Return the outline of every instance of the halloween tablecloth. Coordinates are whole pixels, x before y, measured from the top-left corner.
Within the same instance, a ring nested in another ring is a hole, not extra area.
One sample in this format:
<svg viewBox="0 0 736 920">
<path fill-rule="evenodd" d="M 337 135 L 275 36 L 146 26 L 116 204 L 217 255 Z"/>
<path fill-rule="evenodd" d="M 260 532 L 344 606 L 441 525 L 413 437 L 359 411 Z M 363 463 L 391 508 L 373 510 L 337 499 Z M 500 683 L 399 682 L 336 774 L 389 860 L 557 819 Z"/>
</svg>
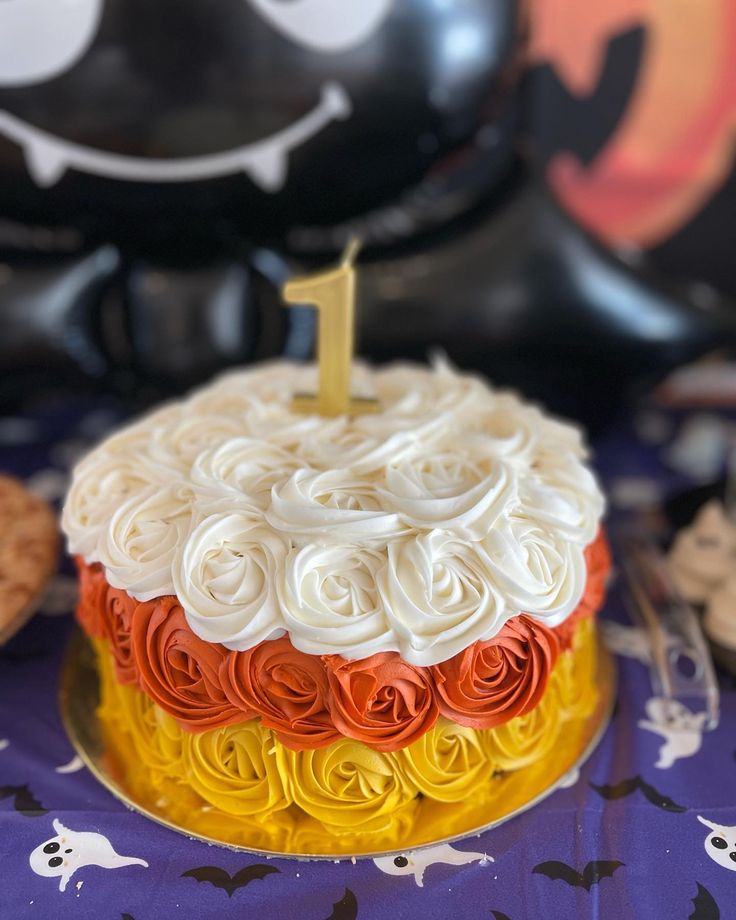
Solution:
<svg viewBox="0 0 736 920">
<path fill-rule="evenodd" d="M 584 767 L 538 807 L 483 835 L 379 865 L 371 859 L 330 863 L 260 858 L 190 840 L 130 812 L 94 780 L 74 754 L 61 725 L 57 701 L 59 665 L 72 624 L 75 584 L 67 559 L 40 612 L 0 654 L 0 918 L 86 918 L 120 920 L 239 918 L 321 920 L 400 920 L 586 918 L 658 920 L 736 918 L 736 681 L 721 674 L 722 716 L 717 730 L 703 733 L 701 714 L 684 708 L 676 726 L 661 726 L 652 698 L 645 636 L 628 622 L 615 586 L 605 609 L 605 618 L 625 624 L 613 633 L 612 645 L 627 654 L 618 656 L 620 687 L 614 718 L 600 746 Z M 616 504 L 628 504 L 671 492 L 691 481 L 676 469 L 696 466 L 702 479 L 708 475 L 697 431 L 706 421 L 644 410 L 596 445 L 596 460 Z M 29 416 L 0 419 L 0 470 L 20 475 L 38 494 L 59 501 L 74 459 L 119 420 L 115 406 L 99 403 L 61 407 Z M 75 871 L 65 880 L 57 854 Z M 725 830 L 711 830 L 701 818 Z"/>
</svg>

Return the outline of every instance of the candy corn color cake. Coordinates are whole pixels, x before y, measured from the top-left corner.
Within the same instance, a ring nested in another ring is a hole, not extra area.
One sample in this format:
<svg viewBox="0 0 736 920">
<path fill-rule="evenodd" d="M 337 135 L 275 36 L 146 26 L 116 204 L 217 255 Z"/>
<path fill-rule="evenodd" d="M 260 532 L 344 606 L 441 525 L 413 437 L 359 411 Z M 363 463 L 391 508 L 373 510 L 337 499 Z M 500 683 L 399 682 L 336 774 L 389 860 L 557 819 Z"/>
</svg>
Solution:
<svg viewBox="0 0 736 920">
<path fill-rule="evenodd" d="M 354 387 L 380 401 L 377 413 L 331 419 L 293 411 L 292 396 L 315 388 L 315 368 L 278 362 L 228 374 L 182 401 L 169 404 L 113 435 L 77 464 L 62 523 L 80 572 L 79 622 L 96 648 L 101 682 L 100 719 L 132 788 L 176 817 L 207 813 L 211 822 L 242 821 L 246 840 L 319 840 L 355 840 L 367 833 L 390 850 L 425 813 L 427 801 L 453 809 L 494 794 L 495 779 L 537 764 L 552 752 L 570 720 L 581 719 L 596 706 L 594 616 L 602 602 L 610 556 L 599 525 L 604 505 L 578 431 L 513 396 L 445 366 L 354 367 Z"/>
</svg>

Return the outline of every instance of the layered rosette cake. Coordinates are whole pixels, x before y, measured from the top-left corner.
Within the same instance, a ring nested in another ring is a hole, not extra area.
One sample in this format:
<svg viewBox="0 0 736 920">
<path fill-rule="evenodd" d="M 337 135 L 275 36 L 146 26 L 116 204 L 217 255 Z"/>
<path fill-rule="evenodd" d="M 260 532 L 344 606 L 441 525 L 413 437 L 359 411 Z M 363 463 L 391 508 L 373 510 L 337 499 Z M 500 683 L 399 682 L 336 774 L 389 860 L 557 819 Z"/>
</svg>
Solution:
<svg viewBox="0 0 736 920">
<path fill-rule="evenodd" d="M 604 504 L 578 431 L 482 381 L 442 366 L 355 367 L 355 386 L 380 402 L 377 413 L 331 419 L 292 410 L 293 394 L 314 389 L 314 369 L 280 362 L 226 375 L 183 401 L 168 405 L 110 437 L 77 465 L 62 522 L 80 574 L 79 622 L 96 647 L 101 687 L 99 717 L 128 784 L 144 800 L 193 827 L 228 828 L 228 840 L 306 852 L 333 839 L 338 853 L 366 834 L 389 850 L 423 823 L 503 794 L 503 778 L 550 757 L 569 725 L 590 713 L 597 703 L 595 614 L 602 602 L 610 559 L 599 524 Z"/>
</svg>

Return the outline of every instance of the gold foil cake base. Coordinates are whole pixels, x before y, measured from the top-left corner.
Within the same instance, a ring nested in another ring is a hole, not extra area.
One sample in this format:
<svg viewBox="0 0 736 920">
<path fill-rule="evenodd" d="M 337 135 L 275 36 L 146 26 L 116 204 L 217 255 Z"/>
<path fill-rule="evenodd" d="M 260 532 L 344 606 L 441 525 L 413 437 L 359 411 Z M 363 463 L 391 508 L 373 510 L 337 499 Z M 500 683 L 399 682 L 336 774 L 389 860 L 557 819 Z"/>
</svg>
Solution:
<svg viewBox="0 0 736 920">
<path fill-rule="evenodd" d="M 480 833 L 523 812 L 553 792 L 568 773 L 582 764 L 593 751 L 608 725 L 615 696 L 615 670 L 613 660 L 598 637 L 596 686 L 599 696 L 589 716 L 567 721 L 555 744 L 542 760 L 521 769 L 497 775 L 463 803 L 443 804 L 424 797 L 418 800 L 400 834 L 401 848 L 396 849 L 396 831 L 390 837 L 368 832 L 337 838 L 307 816 L 297 829 L 263 825 L 187 799 L 173 780 L 169 794 L 159 786 L 155 792 L 146 785 L 145 774 L 131 780 L 120 753 L 116 753 L 114 737 L 106 737 L 105 728 L 98 715 L 100 691 L 96 654 L 90 642 L 77 630 L 69 644 L 62 671 L 60 691 L 61 716 L 73 746 L 95 777 L 126 805 L 157 822 L 190 837 L 244 851 L 267 855 L 317 859 L 328 858 L 374 857 L 447 842 Z"/>
</svg>

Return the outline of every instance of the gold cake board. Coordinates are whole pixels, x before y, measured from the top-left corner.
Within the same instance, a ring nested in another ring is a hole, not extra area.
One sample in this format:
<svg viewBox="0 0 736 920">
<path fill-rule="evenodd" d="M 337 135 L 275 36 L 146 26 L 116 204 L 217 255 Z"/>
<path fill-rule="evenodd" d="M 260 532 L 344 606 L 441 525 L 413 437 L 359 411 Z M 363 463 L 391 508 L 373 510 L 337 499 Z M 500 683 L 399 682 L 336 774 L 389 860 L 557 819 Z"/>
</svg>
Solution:
<svg viewBox="0 0 736 920">
<path fill-rule="evenodd" d="M 598 702 L 589 718 L 567 721 L 555 746 L 539 763 L 491 779 L 494 786 L 492 799 L 480 794 L 476 799 L 458 804 L 444 804 L 425 799 L 420 803 L 421 817 L 401 839 L 401 849 L 388 850 L 370 833 L 352 836 L 349 842 L 323 835 L 323 845 L 292 849 L 279 848 L 257 831 L 251 834 L 242 820 L 213 808 L 202 814 L 187 812 L 173 816 L 164 802 L 151 800 L 125 781 L 123 772 L 110 746 L 106 745 L 97 711 L 99 700 L 99 683 L 94 648 L 78 628 L 71 639 L 63 663 L 60 682 L 60 706 L 63 723 L 74 748 L 96 779 L 128 807 L 165 826 L 189 837 L 254 854 L 305 859 L 324 859 L 374 857 L 396 854 L 425 846 L 432 846 L 479 834 L 520 814 L 553 793 L 571 772 L 582 765 L 594 750 L 607 728 L 615 700 L 616 674 L 614 661 L 598 634 L 597 672 Z"/>
</svg>

